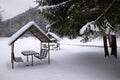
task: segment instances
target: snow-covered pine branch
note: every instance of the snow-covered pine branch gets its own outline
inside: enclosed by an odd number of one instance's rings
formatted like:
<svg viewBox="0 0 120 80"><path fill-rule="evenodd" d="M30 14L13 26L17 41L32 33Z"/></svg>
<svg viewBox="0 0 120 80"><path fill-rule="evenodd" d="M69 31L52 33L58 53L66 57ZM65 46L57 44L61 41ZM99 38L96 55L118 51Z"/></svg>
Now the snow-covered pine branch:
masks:
<svg viewBox="0 0 120 80"><path fill-rule="evenodd" d="M46 29L48 29L58 21L51 23L50 22L47 26L46 24Z"/></svg>
<svg viewBox="0 0 120 80"><path fill-rule="evenodd" d="M109 23L107 19L104 20L105 28L106 29L105 32L106 34L111 35L115 35L115 31L116 31L114 27Z"/></svg>
<svg viewBox="0 0 120 80"><path fill-rule="evenodd" d="M44 11L42 10L52 9L56 8L60 6L64 6L69 2L73 0L67 0L69 1L65 1L60 3L56 5L51 5L39 6L38 9L39 10L42 12Z"/></svg>
<svg viewBox="0 0 120 80"><path fill-rule="evenodd" d="M89 30L96 31L96 32L99 31L99 28L95 26L94 25L94 21L90 21L92 22L89 22L80 29L80 34L84 34L85 32Z"/></svg>
<svg viewBox="0 0 120 80"><path fill-rule="evenodd" d="M116 32L115 28L112 27L110 23L109 23L107 19L104 19L103 24L101 25L96 24L95 21L88 22L88 23L81 28L79 33L81 33L79 34L83 36L82 42L83 41L84 42L91 41L91 40L100 36L109 35L115 35L116 34L115 30Z"/></svg>
<svg viewBox="0 0 120 80"><path fill-rule="evenodd" d="M92 22L89 22L81 28L79 32L81 36L82 34L83 38L81 41L84 42L90 41L95 38L98 37L99 33L100 30L98 26L94 24L94 21L90 21Z"/></svg>

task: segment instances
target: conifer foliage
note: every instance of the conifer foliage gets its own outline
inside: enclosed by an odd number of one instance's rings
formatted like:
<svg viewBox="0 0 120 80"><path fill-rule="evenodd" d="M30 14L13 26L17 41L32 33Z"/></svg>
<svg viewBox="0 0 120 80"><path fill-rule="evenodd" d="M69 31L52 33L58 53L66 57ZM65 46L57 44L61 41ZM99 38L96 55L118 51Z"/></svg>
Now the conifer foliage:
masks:
<svg viewBox="0 0 120 80"><path fill-rule="evenodd" d="M112 56L114 54L117 58L116 41L116 35L119 35L120 31L119 25L120 23L120 18L119 20L120 14L120 10L119 8L120 4L120 0L39 0L35 1L38 2L40 7L39 6L40 13L41 11L48 20L51 25L50 30L60 35L61 36L67 36L70 38L74 38L78 36L82 36L83 37L83 41L86 42L90 40L94 39L98 37L103 37L104 45L105 45L104 48L107 49L108 49L106 39L109 39L111 46L111 51ZM108 50L105 50L105 56L109 55L107 54ZM80 29L80 33L79 31Z"/></svg>
<svg viewBox="0 0 120 80"><path fill-rule="evenodd" d="M54 23L50 29L51 30L55 32L56 33L57 33L62 36L67 36L71 38L75 38L75 37L79 36L79 31L84 24L85 26L86 21L87 22L94 19L95 18L91 18L90 20L88 18L90 14L90 10L96 5L94 3L96 2L93 0L88 0L90 1L86 0L39 0L36 2L40 2L38 3L42 4L42 8L40 5L39 9L45 16L49 21L51 24ZM44 7L43 5L44 3Z"/></svg>

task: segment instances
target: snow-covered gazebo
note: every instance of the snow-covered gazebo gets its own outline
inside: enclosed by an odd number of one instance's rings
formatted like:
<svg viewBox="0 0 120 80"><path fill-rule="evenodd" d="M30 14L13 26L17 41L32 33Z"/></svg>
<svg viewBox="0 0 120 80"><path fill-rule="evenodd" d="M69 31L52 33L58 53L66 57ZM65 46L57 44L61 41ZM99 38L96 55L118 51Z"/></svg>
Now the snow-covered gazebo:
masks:
<svg viewBox="0 0 120 80"><path fill-rule="evenodd" d="M11 58L12 68L14 68L14 60L15 62L14 57L14 45L15 41L17 41L25 32L30 31L37 39L41 41L41 45L42 47L42 42L47 42L48 44L48 62L50 65L50 50L49 52L50 48L49 50L49 44L51 41L49 38L41 28L33 21L32 21L28 23L19 30L14 34L12 36L10 39L9 44L11 47ZM20 58L18 61L19 63Z"/></svg>
<svg viewBox="0 0 120 80"><path fill-rule="evenodd" d="M50 39L51 41L57 43L58 48L60 49L60 37L55 34L52 32L48 32L47 35Z"/></svg>
<svg viewBox="0 0 120 80"><path fill-rule="evenodd" d="M48 32L47 35L48 36L52 37L51 38L51 40L53 40L60 41L60 37L59 37L55 34L51 32Z"/></svg>

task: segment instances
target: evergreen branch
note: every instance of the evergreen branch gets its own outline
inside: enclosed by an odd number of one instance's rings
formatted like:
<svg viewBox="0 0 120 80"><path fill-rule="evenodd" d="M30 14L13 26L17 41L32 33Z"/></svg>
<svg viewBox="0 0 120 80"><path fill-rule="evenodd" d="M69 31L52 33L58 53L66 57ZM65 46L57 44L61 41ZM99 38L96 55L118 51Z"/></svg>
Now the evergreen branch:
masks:
<svg viewBox="0 0 120 80"><path fill-rule="evenodd" d="M113 0L111 3L105 10L95 21L95 23L99 21L105 14L107 11L108 13L108 11L112 6L115 1L116 0Z"/></svg>
<svg viewBox="0 0 120 80"><path fill-rule="evenodd" d="M66 4L71 1L73 0L67 0L69 1L62 2L56 5L52 5L48 6L49 5L43 6L41 6L37 9L43 11L45 9L55 8Z"/></svg>
<svg viewBox="0 0 120 80"><path fill-rule="evenodd" d="M57 22L53 22L52 24L48 24L48 26L46 26L46 29L52 28L50 27L59 21L55 21Z"/></svg>

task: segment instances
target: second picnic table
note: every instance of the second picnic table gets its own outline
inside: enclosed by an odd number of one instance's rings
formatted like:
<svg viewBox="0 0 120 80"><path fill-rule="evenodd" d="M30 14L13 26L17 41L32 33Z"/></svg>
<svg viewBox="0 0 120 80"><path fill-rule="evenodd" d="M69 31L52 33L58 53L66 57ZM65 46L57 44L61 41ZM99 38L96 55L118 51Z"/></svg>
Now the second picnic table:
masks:
<svg viewBox="0 0 120 80"><path fill-rule="evenodd" d="M21 53L25 56L27 56L27 63L28 61L28 56L31 56L32 58L32 67L33 65L33 56L38 54L40 54L32 50L27 50L29 51L22 51Z"/></svg>

